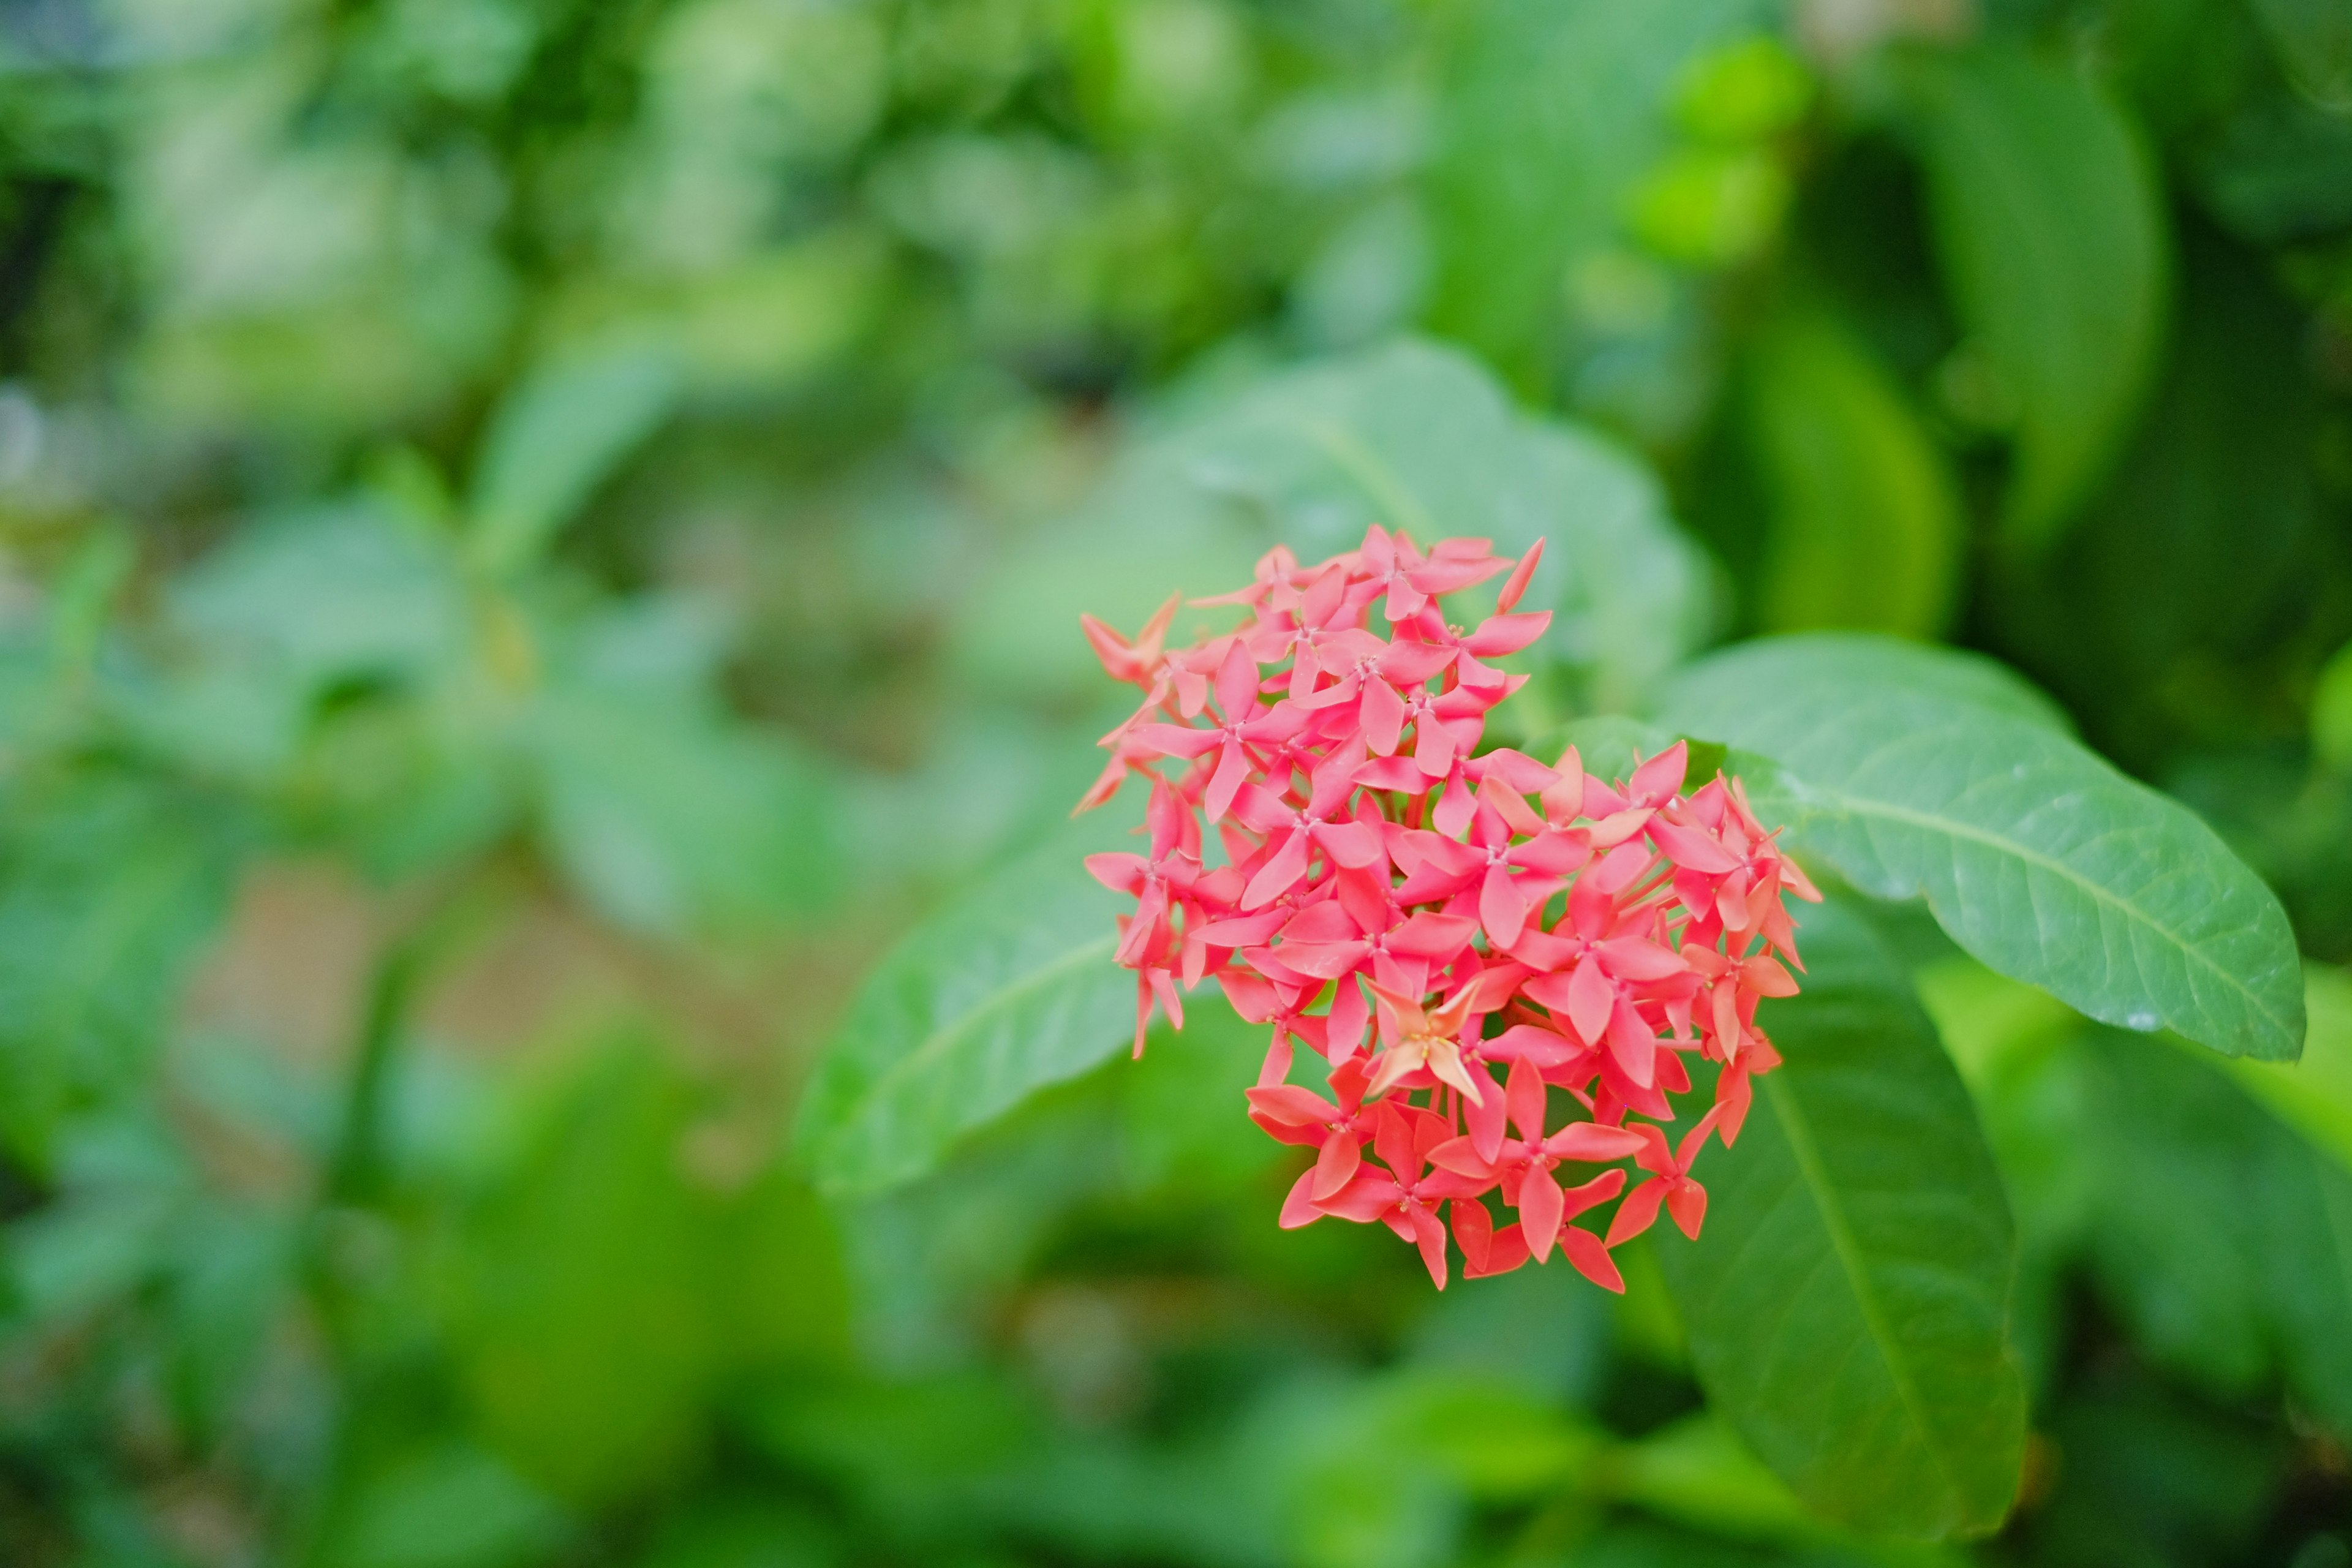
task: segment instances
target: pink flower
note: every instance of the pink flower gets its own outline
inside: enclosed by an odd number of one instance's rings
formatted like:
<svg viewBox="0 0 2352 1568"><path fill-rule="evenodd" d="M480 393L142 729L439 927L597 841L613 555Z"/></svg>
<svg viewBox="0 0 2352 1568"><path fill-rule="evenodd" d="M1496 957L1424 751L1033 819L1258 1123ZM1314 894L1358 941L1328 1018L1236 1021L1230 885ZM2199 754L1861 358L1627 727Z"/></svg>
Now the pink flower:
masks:
<svg viewBox="0 0 2352 1568"><path fill-rule="evenodd" d="M1710 1138L1737 1139L1760 1075L1780 1060L1756 1020L1762 1000L1794 994L1795 930L1784 900L1820 897L1728 778L1685 790L1688 752L1678 742L1616 782L1591 777L1572 746L1551 764L1507 749L1482 750L1487 716L1528 679L1494 666L1540 639L1549 616L1518 610L1541 548L1511 563L1475 539L1430 546L1374 526L1358 550L1310 566L1279 548L1261 559L1249 587L1195 604L1234 611L1241 624L1181 649L1165 647L1177 600L1165 604L1132 642L1089 618L1083 627L1109 673L1145 690L1144 705L1102 741L1112 758L1079 808L1102 804L1134 773L1152 779L1145 853L1090 857L1096 878L1136 901L1121 922L1117 961L1138 973L1137 1051L1155 1006L1181 1026L1181 992L1213 977L1239 1015L1271 1030L1247 1114L1276 1140L1315 1151L1280 1211L1286 1228L1329 1217L1383 1224L1414 1246L1443 1289L1452 1244L1474 1279L1560 1257L1604 1289L1624 1288L1609 1249L1651 1227L1662 1208L1696 1237L1706 1203L1691 1168ZM1507 571L1494 616L1466 630L1445 620L1443 595ZM1696 1086L1685 1056L1712 1066L1712 1103L1674 1146L1663 1130ZM1323 1062L1328 1094L1294 1081L1301 1042ZM1615 1202L1605 1235L1576 1224L1580 1215ZM1499 1227L1489 1197L1515 1211ZM1644 1174L1628 1193L1627 1159ZM1360 1051L1376 1016L1375 1051Z"/></svg>

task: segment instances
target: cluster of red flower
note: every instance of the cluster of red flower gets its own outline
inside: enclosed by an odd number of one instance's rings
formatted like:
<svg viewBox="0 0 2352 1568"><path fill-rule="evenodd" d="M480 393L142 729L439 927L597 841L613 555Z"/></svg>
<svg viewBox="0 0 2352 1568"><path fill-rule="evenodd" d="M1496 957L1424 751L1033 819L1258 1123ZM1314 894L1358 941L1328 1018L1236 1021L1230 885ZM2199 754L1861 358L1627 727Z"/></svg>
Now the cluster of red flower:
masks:
<svg viewBox="0 0 2352 1568"><path fill-rule="evenodd" d="M1587 775L1573 746L1551 765L1508 748L1479 752L1486 714L1527 679L1486 662L1525 649L1547 629L1548 614L1514 613L1542 547L1513 564L1481 540L1445 540L1427 550L1375 526L1357 551L1307 567L1281 548L1261 560L1249 588L1201 604L1241 606L1244 624L1177 650L1165 645L1180 601L1171 598L1132 643L1089 616L1084 626L1109 673L1147 691L1140 709L1103 741L1113 758L1079 808L1102 805L1132 772L1151 779L1147 853L1092 856L1092 874L1138 904L1122 921L1118 962L1139 972L1137 1053L1156 999L1181 1027L1181 992L1213 975L1243 1017L1272 1026L1272 1042L1248 1113L1275 1138L1318 1150L1283 1205L1285 1227L1331 1215L1383 1223L1419 1248L1439 1287L1446 1281L1446 1216L1473 1278L1546 1259L1555 1245L1590 1279L1622 1289L1609 1249L1648 1228L1662 1205L1695 1237L1706 1201L1689 1167L1710 1135L1736 1139L1759 1075L1780 1059L1753 1020L1759 998L1794 994L1795 940L1782 896L1820 897L1753 816L1738 782L1719 776L1685 795L1686 749L1678 743L1613 784ZM1684 1055L1695 1049L1717 1067L1712 1106L1672 1146L1660 1128L1693 1081ZM1438 597L1509 571L1494 616L1466 633L1444 621ZM1289 1082L1296 1040L1327 1058L1328 1098ZM1628 1157L1643 1174L1601 1235L1571 1222L1625 1189ZM1484 1200L1492 1192L1517 1214L1499 1229ZM1579 1163L1606 1167L1570 1185L1559 1172ZM1204 856L1203 824L1216 828L1223 856Z"/></svg>

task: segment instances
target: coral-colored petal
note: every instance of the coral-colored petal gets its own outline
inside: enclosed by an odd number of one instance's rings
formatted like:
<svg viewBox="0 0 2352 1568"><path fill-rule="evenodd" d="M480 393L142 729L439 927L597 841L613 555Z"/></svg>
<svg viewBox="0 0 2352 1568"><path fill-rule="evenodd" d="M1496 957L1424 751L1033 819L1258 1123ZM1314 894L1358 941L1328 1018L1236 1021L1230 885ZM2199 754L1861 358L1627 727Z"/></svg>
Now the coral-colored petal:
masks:
<svg viewBox="0 0 2352 1568"><path fill-rule="evenodd" d="M1561 1190L1553 1176L1539 1166L1528 1171L1519 1186L1517 1205L1522 1228L1532 1256L1539 1263L1546 1260L1561 1226L1564 1204Z"/></svg>
<svg viewBox="0 0 2352 1568"><path fill-rule="evenodd" d="M1586 1278L1601 1287L1621 1295L1626 1290L1622 1277L1601 1239L1579 1227L1570 1226L1563 1231L1559 1239L1563 1256Z"/></svg>
<svg viewBox="0 0 2352 1568"><path fill-rule="evenodd" d="M1612 1247L1646 1231L1654 1222L1664 1195L1666 1178L1653 1178L1633 1188L1625 1198L1612 1220L1606 1237L1607 1245Z"/></svg>
<svg viewBox="0 0 2352 1568"><path fill-rule="evenodd" d="M1339 1192L1357 1175L1361 1167L1361 1146L1358 1136L1351 1131L1341 1130L1334 1132L1323 1142L1313 1170L1312 1195L1318 1201L1328 1200Z"/></svg>
<svg viewBox="0 0 2352 1568"><path fill-rule="evenodd" d="M1684 1234L1695 1241L1699 1236L1706 1207L1706 1194L1697 1183L1685 1180L1673 1184L1665 1200L1668 1210Z"/></svg>

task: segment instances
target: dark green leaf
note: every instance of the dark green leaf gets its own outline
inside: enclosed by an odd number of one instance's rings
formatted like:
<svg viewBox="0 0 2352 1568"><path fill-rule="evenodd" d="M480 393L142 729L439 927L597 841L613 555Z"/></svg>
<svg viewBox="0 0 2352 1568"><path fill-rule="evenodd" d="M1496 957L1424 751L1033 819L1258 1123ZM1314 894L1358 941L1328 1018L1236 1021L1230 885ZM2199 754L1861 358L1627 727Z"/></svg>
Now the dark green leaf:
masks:
<svg viewBox="0 0 2352 1568"><path fill-rule="evenodd" d="M1982 662L1885 642L1880 668L1864 668L1866 642L1792 638L1737 648L1686 669L1662 705L1665 723L1762 754L1780 767L1748 780L1759 815L1790 828L1790 842L1865 892L1888 900L1923 897L1948 935L1990 968L2041 986L2093 1017L2147 1031L2167 1026L2224 1053L2284 1060L2299 1053L2304 1031L2303 985L2294 938L2275 895L2189 810L2123 775L2049 724L2046 711Z"/></svg>
<svg viewBox="0 0 2352 1568"><path fill-rule="evenodd" d="M1687 0L1631 7L1599 0L1497 0L1466 9L1445 68L1435 163L1428 182L1439 243L1437 295L1431 319L1436 329L1470 343L1524 385L1539 385L1549 370L1544 352L1554 340L1564 275L1619 234L1627 198L1670 143L1668 104L1684 68L1706 47L1766 21L1769 8L1750 0Z"/></svg>
<svg viewBox="0 0 2352 1568"><path fill-rule="evenodd" d="M821 1186L834 1194L877 1191L923 1175L964 1134L1015 1107L1038 1089L1075 1077L1116 1051L1133 1036L1136 976L1113 963L1118 900L1087 875L1082 856L1117 843L1106 826L1090 819L987 879L921 923L887 954L865 984L805 1092L799 1121L799 1142Z"/></svg>
<svg viewBox="0 0 2352 1568"><path fill-rule="evenodd" d="M2352 110L2352 6L2344 0L2252 0L2252 7L2281 63L2296 88L2321 107L2339 114Z"/></svg>
<svg viewBox="0 0 2352 1568"><path fill-rule="evenodd" d="M1949 615L1963 525L1959 499L1949 467L1868 347L1826 311L1802 309L1772 321L1753 350L1743 408L1749 445L1772 507L1758 604L1759 623L1775 631L1846 626L1931 637Z"/></svg>
<svg viewBox="0 0 2352 1568"><path fill-rule="evenodd" d="M2178 1374L2221 1396L2244 1397L2278 1374L2338 1432L2352 1431L2352 1347L2341 1329L2352 1317L2352 1173L2294 1135L2200 1057L2183 1051L2153 1050L2111 1032L2092 1031L2014 1078L1995 1102L2008 1163L2028 1212L2055 1244L2085 1253L2101 1292L2148 1354Z"/></svg>
<svg viewBox="0 0 2352 1568"><path fill-rule="evenodd" d="M1657 1253L1688 1325L1694 1365L1715 1406L1816 1512L1850 1527L1925 1538L1983 1532L2000 1524L2018 1485L2026 1414L2020 1372L2006 1332L2014 1247L2007 1203L1968 1095L1891 955L1858 911L1836 900L1807 912L1800 938L1809 966L1799 998L1770 1004L1759 1017L1785 1055L1785 1067L1758 1082L1755 1105L1736 1148L1711 1152L1699 1172L1713 1198L1699 1242L1664 1237Z"/></svg>
<svg viewBox="0 0 2352 1568"><path fill-rule="evenodd" d="M2016 422L2016 462L2003 523L2017 543L2035 549L2055 537L2104 468L2132 419L2160 346L2167 292L2166 233L2160 179L2132 123L2102 89L2082 73L1990 43L1969 50L1912 57L1904 78L1930 183L1936 240L1958 312L1990 363Z"/></svg>

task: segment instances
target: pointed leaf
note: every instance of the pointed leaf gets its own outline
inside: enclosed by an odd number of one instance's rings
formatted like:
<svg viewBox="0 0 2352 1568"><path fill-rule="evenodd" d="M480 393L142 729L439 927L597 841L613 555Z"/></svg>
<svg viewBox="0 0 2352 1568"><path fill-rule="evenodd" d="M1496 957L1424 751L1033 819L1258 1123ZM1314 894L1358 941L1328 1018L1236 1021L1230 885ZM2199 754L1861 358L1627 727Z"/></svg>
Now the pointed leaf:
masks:
<svg viewBox="0 0 2352 1568"><path fill-rule="evenodd" d="M1735 1148L1709 1147L1695 1172L1715 1201L1697 1243L1662 1233L1654 1249L1688 1326L1694 1366L1714 1406L1815 1511L1851 1527L1921 1538L1984 1532L2000 1524L2019 1483L2025 1417L2022 1379L2005 1329L2015 1253L2009 1208L1967 1092L1886 947L1853 906L1836 900L1807 911L1801 936L1811 971L1801 997L1766 1003L1759 1017L1786 1057L1784 1068L1757 1080L1755 1108Z"/></svg>
<svg viewBox="0 0 2352 1568"><path fill-rule="evenodd" d="M1958 943L1990 968L2042 987L2091 1016L2139 1030L2169 1028L2228 1055L2291 1060L2304 1035L2303 984L2294 936L2275 895L2189 810L2124 775L2046 722L2046 712L1982 662L1885 640L1808 638L1755 643L1703 661L1680 675L1663 704L1666 723L1762 754L1780 765L1748 779L1760 818L1790 826L1790 843L1864 891L1886 899L1921 898Z"/></svg>
<svg viewBox="0 0 2352 1568"><path fill-rule="evenodd" d="M2163 195L2156 166L2126 115L2086 75L2007 47L1990 46L1913 57L1902 77L1929 179L1936 240L1959 316L1988 360L2015 421L2016 459L2003 524L2015 542L2032 548L2050 542L2095 480L2130 423L2158 354L2168 288Z"/></svg>
<svg viewBox="0 0 2352 1568"><path fill-rule="evenodd" d="M1744 403L1748 445L1772 505L1759 608L1762 623L1773 631L1845 626L1925 637L1940 630L1949 614L1963 528L1959 497L1948 465L1870 348L1826 310L1802 307L1769 326L1755 347Z"/></svg>

